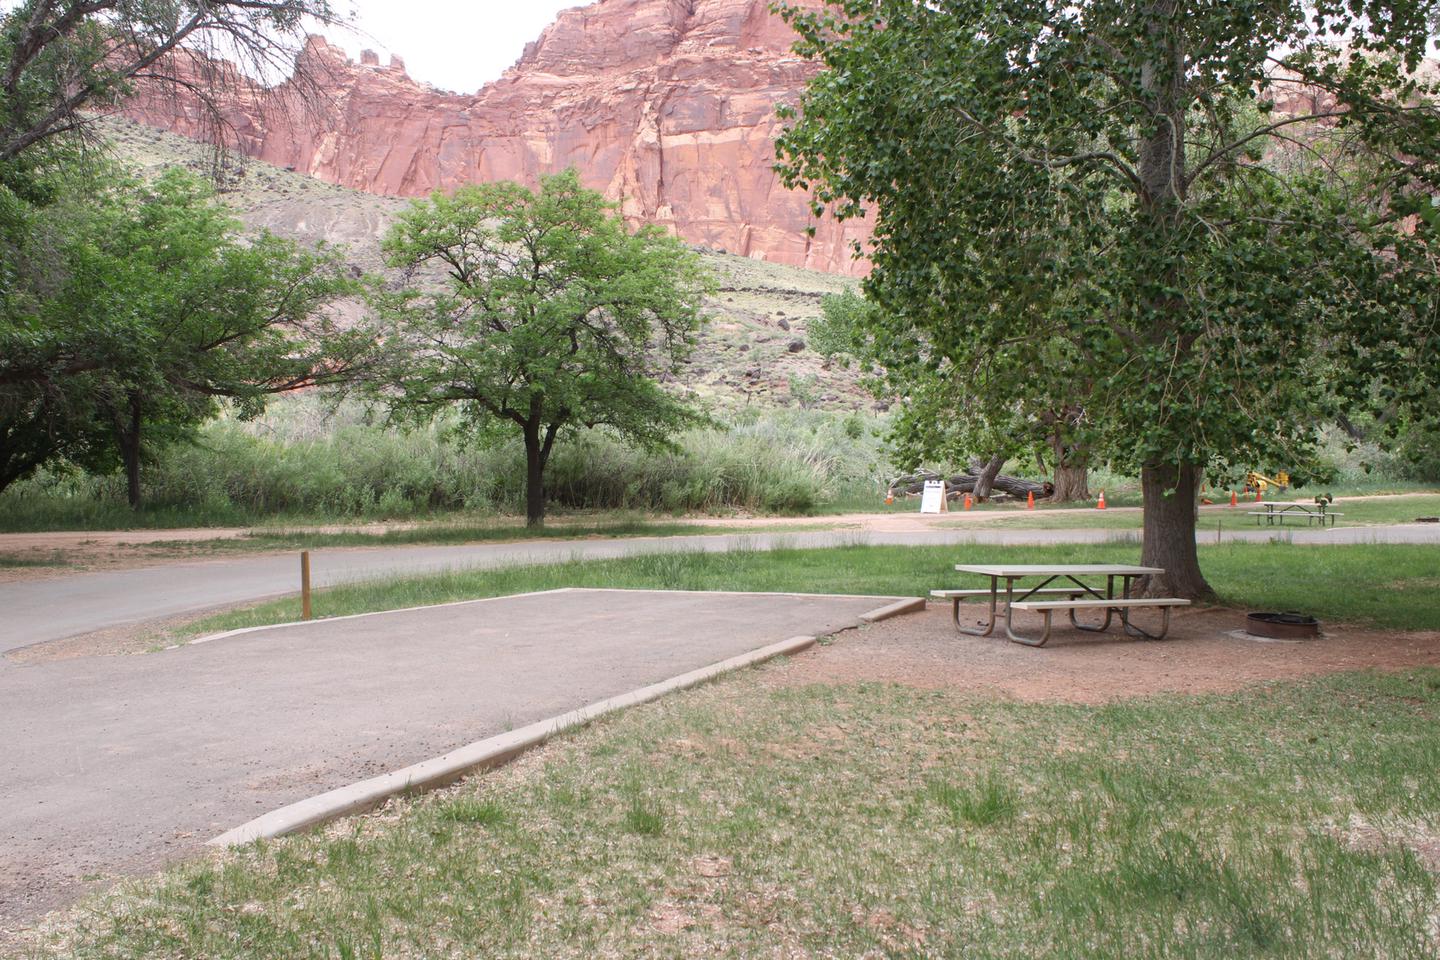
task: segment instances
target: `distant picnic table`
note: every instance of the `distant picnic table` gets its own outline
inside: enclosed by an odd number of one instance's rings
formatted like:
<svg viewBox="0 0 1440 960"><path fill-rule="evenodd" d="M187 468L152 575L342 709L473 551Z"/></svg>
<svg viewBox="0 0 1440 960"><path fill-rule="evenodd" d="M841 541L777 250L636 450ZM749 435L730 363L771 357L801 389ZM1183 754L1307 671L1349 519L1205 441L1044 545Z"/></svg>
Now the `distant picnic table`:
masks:
<svg viewBox="0 0 1440 960"><path fill-rule="evenodd" d="M1187 605L1190 601L1174 598L1130 598L1131 583L1139 577L1164 573L1163 567L1095 564L956 564L955 571L989 577L989 589L932 590L931 597L952 600L954 625L960 632L975 636L990 636L997 624L999 603L1005 604L1004 628L1008 640L1031 646L1044 646L1050 638L1053 612L1065 611L1075 628L1096 633L1107 630L1117 614L1127 635L1158 640L1167 634L1172 608ZM988 623L983 630L967 627L960 620L961 603L966 597L988 598ZM1016 609L1044 614L1044 630L1039 639L1019 634L1014 629L1012 612ZM1131 624L1129 610L1138 607L1158 608L1163 614L1163 625L1158 635L1149 633ZM1084 625L1076 619L1077 610L1105 611L1104 621L1098 625Z"/></svg>
<svg viewBox="0 0 1440 960"><path fill-rule="evenodd" d="M1256 504L1259 509L1249 511L1247 515L1256 516L1257 525L1283 525L1287 518L1297 520L1304 519L1307 526L1317 523L1323 527L1328 522L1333 528L1336 518L1345 515L1329 509L1330 503L1322 501L1263 501Z"/></svg>

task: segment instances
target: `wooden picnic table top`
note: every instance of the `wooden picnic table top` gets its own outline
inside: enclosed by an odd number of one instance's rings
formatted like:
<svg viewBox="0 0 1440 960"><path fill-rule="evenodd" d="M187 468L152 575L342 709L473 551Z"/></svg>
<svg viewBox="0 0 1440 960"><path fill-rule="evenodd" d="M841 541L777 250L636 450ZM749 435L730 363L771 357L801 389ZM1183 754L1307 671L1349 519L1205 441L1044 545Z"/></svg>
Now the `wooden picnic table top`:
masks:
<svg viewBox="0 0 1440 960"><path fill-rule="evenodd" d="M1164 573L1163 568L1126 565L1082 564L1059 565L1051 564L958 564L953 567L956 571L1000 578L1014 578L1032 576L1139 576Z"/></svg>
<svg viewBox="0 0 1440 960"><path fill-rule="evenodd" d="M1260 501L1260 505L1268 507L1299 507L1315 509L1325 509L1329 504L1312 501Z"/></svg>

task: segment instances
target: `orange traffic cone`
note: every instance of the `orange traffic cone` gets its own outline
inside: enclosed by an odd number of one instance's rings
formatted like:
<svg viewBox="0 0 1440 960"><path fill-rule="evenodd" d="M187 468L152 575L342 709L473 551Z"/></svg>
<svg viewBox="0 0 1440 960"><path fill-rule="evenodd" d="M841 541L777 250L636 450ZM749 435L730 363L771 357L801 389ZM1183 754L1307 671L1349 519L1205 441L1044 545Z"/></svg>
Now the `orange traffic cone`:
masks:
<svg viewBox="0 0 1440 960"><path fill-rule="evenodd" d="M1236 492L1232 489L1230 501L1230 505L1232 508L1238 506L1238 498Z"/></svg>
<svg viewBox="0 0 1440 960"><path fill-rule="evenodd" d="M1261 502L1263 499L1263 490L1257 486L1255 497L1255 502Z"/></svg>
<svg viewBox="0 0 1440 960"><path fill-rule="evenodd" d="M1104 491L1103 488L1100 492L1096 509L1101 510L1107 509Z"/></svg>
<svg viewBox="0 0 1440 960"><path fill-rule="evenodd" d="M893 491L888 491L884 501L885 505L892 505L894 501Z"/></svg>
<svg viewBox="0 0 1440 960"><path fill-rule="evenodd" d="M971 494L967 491L964 498L964 509L969 511L972 507L972 498Z"/></svg>
<svg viewBox="0 0 1440 960"><path fill-rule="evenodd" d="M1033 491L1029 491L1027 497L1027 509L1034 510L1035 508L1035 500Z"/></svg>

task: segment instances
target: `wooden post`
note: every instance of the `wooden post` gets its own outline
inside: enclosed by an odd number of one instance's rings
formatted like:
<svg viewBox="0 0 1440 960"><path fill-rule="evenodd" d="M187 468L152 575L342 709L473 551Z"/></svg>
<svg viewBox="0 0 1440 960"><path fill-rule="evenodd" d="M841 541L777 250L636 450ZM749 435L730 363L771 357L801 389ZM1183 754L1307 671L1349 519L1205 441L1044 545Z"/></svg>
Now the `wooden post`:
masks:
<svg viewBox="0 0 1440 960"><path fill-rule="evenodd" d="M301 584L302 620L312 620L310 566L310 556L308 551L301 551Z"/></svg>

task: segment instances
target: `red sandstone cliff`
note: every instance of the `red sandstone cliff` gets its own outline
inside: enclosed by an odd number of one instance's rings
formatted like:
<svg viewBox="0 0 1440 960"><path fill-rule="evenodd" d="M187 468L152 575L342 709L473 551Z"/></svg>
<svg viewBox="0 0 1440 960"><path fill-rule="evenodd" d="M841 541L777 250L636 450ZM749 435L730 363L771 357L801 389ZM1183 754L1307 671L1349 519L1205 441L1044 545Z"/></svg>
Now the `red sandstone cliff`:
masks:
<svg viewBox="0 0 1440 960"><path fill-rule="evenodd" d="M603 0L563 12L501 79L468 96L448 93L411 81L398 57L385 66L368 51L357 65L320 38L312 38L301 56L301 73L324 78L325 98L300 97L292 81L266 96L237 96L224 110L234 147L251 156L350 187L383 194L418 195L474 181L512 179L533 183L538 174L575 166L589 185L619 202L630 221L660 224L689 242L761 259L832 272L859 273L849 242L869 232L864 224L819 221L813 238L806 234L812 220L805 195L784 189L772 169L777 105L792 101L816 68L789 52L794 36L763 0ZM192 99L143 92L124 112L147 123L197 138L213 128Z"/></svg>

